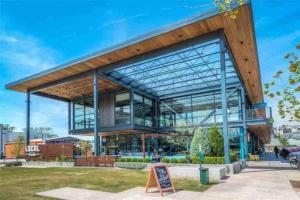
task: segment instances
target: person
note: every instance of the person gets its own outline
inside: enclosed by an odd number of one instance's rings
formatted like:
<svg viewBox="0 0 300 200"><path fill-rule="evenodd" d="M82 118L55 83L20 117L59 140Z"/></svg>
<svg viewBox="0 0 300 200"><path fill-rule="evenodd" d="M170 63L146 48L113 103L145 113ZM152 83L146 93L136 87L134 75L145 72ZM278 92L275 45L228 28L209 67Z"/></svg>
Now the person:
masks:
<svg viewBox="0 0 300 200"><path fill-rule="evenodd" d="M277 146L275 146L274 148L274 152L275 154L277 160L278 158L278 156L279 150Z"/></svg>

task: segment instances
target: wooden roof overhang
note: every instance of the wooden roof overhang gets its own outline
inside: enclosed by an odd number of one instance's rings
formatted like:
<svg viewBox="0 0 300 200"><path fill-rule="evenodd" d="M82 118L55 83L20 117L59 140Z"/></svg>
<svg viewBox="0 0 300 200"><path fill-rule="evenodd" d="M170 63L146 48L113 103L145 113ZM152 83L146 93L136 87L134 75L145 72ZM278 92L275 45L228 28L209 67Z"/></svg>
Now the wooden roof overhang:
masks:
<svg viewBox="0 0 300 200"><path fill-rule="evenodd" d="M263 102L263 98L259 65L258 60L253 22L252 12L250 3L247 3L238 8L238 17L234 20L227 16L224 16L224 13L219 13L217 9L200 15L174 25L165 27L157 31L146 34L126 42L92 54L87 56L39 73L11 83L7 84L6 88L22 92L47 84L90 71L96 69L100 69L116 62L139 56L145 53L151 52L190 39L213 32L223 30L228 43L250 100L253 104Z"/></svg>

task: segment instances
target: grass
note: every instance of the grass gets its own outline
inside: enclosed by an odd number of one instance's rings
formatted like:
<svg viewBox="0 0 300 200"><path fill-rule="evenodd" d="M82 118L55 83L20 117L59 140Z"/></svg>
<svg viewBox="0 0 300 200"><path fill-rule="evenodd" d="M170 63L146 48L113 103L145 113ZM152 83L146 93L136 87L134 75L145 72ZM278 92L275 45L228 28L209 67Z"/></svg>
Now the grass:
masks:
<svg viewBox="0 0 300 200"><path fill-rule="evenodd" d="M139 170L124 170L108 168L32 168L9 167L2 167L0 170L0 199L26 199L51 199L38 196L35 193L63 187L73 187L112 192L118 192L139 186L145 186L146 182L147 172ZM209 188L209 185L200 185L198 180L180 179L174 179L174 184L176 189L180 189L194 191L203 191Z"/></svg>

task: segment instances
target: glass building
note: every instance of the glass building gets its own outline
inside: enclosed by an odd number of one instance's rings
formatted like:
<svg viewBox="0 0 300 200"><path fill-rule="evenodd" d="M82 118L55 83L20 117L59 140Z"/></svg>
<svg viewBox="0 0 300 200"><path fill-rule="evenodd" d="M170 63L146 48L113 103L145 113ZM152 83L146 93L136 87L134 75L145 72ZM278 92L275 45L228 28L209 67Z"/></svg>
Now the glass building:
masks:
<svg viewBox="0 0 300 200"><path fill-rule="evenodd" d="M30 98L32 94L67 102L68 106L68 122L69 134L80 135L93 135L95 144L94 155L106 154L113 155L145 156L149 155L154 151L160 151L165 155L188 151L194 130L199 127L205 130L214 126L218 127L224 137L224 145L225 161L229 162L229 149L237 151L242 159L246 157L247 153L257 151L261 144L269 142L272 128L271 117L271 109L266 107L263 97L253 23L251 5L247 3L239 8L239 17L234 21L215 10L206 13L143 35L107 49L95 53L6 85L8 89L27 93L27 127L30 127ZM29 138L30 132L26 132L26 138Z"/></svg>

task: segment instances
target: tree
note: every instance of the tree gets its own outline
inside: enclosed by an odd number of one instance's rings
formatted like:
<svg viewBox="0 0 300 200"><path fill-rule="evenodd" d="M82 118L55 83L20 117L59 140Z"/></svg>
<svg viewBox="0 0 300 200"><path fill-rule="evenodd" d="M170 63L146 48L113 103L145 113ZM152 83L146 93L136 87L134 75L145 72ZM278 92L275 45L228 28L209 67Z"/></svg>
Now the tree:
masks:
<svg viewBox="0 0 300 200"><path fill-rule="evenodd" d="M219 131L220 130L216 127L213 127L209 129L208 140L208 144L210 148L210 155L213 156L224 156L224 147L223 138Z"/></svg>
<svg viewBox="0 0 300 200"><path fill-rule="evenodd" d="M195 129L193 137L191 144L190 153L190 157L198 157L199 153L200 150L206 154L208 154L210 153L210 149L208 145L208 135L207 131L206 131L199 127L200 128Z"/></svg>
<svg viewBox="0 0 300 200"><path fill-rule="evenodd" d="M53 138L58 137L54 132L52 128L50 127L32 127L31 129L30 127L30 132L31 138L35 138L35 139L39 138L43 139L48 138ZM24 129L24 132L26 132L26 129Z"/></svg>
<svg viewBox="0 0 300 200"><path fill-rule="evenodd" d="M88 150L89 152L92 148L92 146L89 141L82 141L81 140L80 145L81 154L85 154L87 158L87 156Z"/></svg>
<svg viewBox="0 0 300 200"><path fill-rule="evenodd" d="M286 138L282 135L278 135L277 140L278 138L279 143L284 147L290 146L289 145L289 143L287 138Z"/></svg>
<svg viewBox="0 0 300 200"><path fill-rule="evenodd" d="M282 71L280 70L276 72L273 76L273 80L269 82L264 84L264 95L265 95L272 99L277 98L279 99L277 104L279 116L293 122L300 122L300 100L299 102L300 96L300 59L299 61L300 42L296 47L296 52L287 53L284 57L288 63L287 72ZM288 84L283 81L284 72L286 73L288 80Z"/></svg>
<svg viewBox="0 0 300 200"><path fill-rule="evenodd" d="M238 12L237 7L243 5L245 2L245 0L214 0L215 5L219 7L220 12L225 12L225 16L226 15L230 14L229 15L231 19L236 19L237 17Z"/></svg>
<svg viewBox="0 0 300 200"><path fill-rule="evenodd" d="M19 157L20 157L22 150L24 150L24 136L19 135L16 139L14 145L14 147L13 152L17 160L17 162Z"/></svg>

